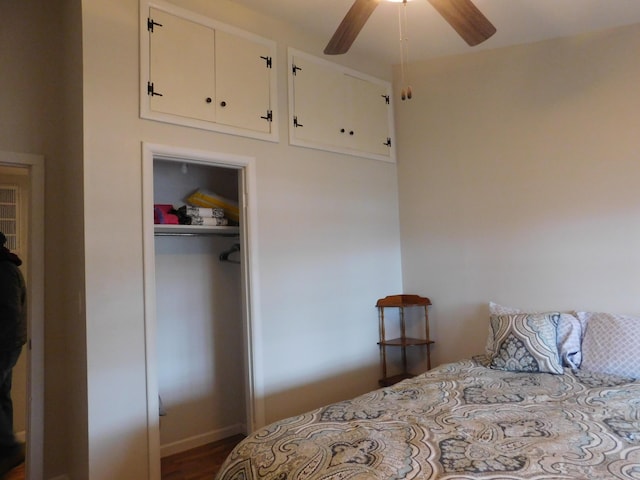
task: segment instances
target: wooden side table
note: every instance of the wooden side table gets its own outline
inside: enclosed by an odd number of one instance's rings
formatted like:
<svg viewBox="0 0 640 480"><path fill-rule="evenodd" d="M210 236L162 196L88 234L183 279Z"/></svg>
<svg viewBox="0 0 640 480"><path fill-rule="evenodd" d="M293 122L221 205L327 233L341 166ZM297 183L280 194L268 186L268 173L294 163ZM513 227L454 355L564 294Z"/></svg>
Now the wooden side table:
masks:
<svg viewBox="0 0 640 480"><path fill-rule="evenodd" d="M411 378L415 375L410 373L407 364L407 347L413 347L426 348L427 368L431 369L430 350L431 346L434 342L430 339L429 329L428 308L431 304L430 299L416 295L401 294L388 296L377 301L376 305L378 309L380 342L379 340L382 377L379 381L380 386L388 386L407 378ZM420 338L407 337L405 319L405 308L424 308L424 335ZM386 308L399 308L400 337L387 340L385 330L385 318L384 313ZM387 371L387 348L401 348L401 373L389 377Z"/></svg>

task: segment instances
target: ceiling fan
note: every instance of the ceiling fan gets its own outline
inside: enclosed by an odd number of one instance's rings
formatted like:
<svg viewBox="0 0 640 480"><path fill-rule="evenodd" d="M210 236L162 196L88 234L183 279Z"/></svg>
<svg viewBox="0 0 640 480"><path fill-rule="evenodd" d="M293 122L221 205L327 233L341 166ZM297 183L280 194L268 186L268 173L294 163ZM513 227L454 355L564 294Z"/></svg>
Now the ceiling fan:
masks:
<svg viewBox="0 0 640 480"><path fill-rule="evenodd" d="M428 0L437 11L470 46L476 45L486 40L496 32L496 28L489 21L470 0ZM382 0L355 0L353 4L340 24L324 50L326 55L334 55L343 54L347 52L370 16Z"/></svg>

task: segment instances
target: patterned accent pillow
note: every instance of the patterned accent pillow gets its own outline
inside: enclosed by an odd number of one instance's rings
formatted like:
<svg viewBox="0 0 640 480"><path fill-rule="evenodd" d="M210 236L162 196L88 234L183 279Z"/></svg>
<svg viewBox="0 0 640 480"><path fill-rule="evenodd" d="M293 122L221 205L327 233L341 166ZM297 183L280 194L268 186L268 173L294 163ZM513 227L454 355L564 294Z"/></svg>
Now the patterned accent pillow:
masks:
<svg viewBox="0 0 640 480"><path fill-rule="evenodd" d="M560 313L557 332L557 345L560 357L563 365L568 367L577 369L580 365L582 360L581 346L583 333L582 322L578 319L576 314ZM539 313L537 312L528 312L515 308L501 305L494 302L489 302L489 307L490 315L498 315L522 313ZM486 348L487 355L492 355L492 351L493 347L491 343L492 338L490 327Z"/></svg>
<svg viewBox="0 0 640 480"><path fill-rule="evenodd" d="M543 314L523 314L491 315L491 329L493 340L494 352L491 358L491 368L510 371L522 372L562 374L564 372L561 364L556 342L558 325L560 314L556 313L547 313Z"/></svg>
<svg viewBox="0 0 640 480"><path fill-rule="evenodd" d="M585 327L585 331L582 348L583 360L580 368L589 371L617 375L636 379L640 378L640 317L607 313L587 312L577 312L578 317Z"/></svg>
<svg viewBox="0 0 640 480"><path fill-rule="evenodd" d="M495 303L491 301L489 304L489 310L490 316L499 315L503 315L523 313L521 310L514 308L505 306ZM489 326L487 339L485 348L485 352L488 358L492 358L495 354L495 347L493 339L493 332L492 327L490 322Z"/></svg>

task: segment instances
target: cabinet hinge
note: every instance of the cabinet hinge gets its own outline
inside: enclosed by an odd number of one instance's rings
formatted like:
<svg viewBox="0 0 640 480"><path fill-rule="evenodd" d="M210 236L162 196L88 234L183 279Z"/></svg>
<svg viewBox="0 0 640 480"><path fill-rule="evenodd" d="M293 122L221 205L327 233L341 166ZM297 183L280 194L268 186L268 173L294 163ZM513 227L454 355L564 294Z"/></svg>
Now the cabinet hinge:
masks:
<svg viewBox="0 0 640 480"><path fill-rule="evenodd" d="M151 96L163 96L161 93L155 92L153 82L148 82L147 85L147 94Z"/></svg>
<svg viewBox="0 0 640 480"><path fill-rule="evenodd" d="M294 116L293 119L293 123L294 127L303 127L303 125L302 124L298 122L298 120L297 116Z"/></svg>
<svg viewBox="0 0 640 480"><path fill-rule="evenodd" d="M386 142L382 143L385 145L389 147L391 147L391 138L389 137L388 136Z"/></svg>
<svg viewBox="0 0 640 480"><path fill-rule="evenodd" d="M267 120L268 122L272 122L273 118L273 114L271 109L267 110L266 116L261 116L260 118Z"/></svg>
<svg viewBox="0 0 640 480"><path fill-rule="evenodd" d="M272 68L272 57L268 56L260 56L261 59L265 60L267 69L268 68Z"/></svg>
<svg viewBox="0 0 640 480"><path fill-rule="evenodd" d="M387 105L390 104L390 96L388 95L381 95L385 100L385 102Z"/></svg>
<svg viewBox="0 0 640 480"><path fill-rule="evenodd" d="M297 75L297 71L300 70L302 70L302 68L297 66L294 64L292 64L292 73L295 77Z"/></svg>
<svg viewBox="0 0 640 480"><path fill-rule="evenodd" d="M148 31L152 32L152 34L154 30L154 26L158 26L162 27L163 25L159 23L154 21L152 18L148 18L147 21L147 27Z"/></svg>

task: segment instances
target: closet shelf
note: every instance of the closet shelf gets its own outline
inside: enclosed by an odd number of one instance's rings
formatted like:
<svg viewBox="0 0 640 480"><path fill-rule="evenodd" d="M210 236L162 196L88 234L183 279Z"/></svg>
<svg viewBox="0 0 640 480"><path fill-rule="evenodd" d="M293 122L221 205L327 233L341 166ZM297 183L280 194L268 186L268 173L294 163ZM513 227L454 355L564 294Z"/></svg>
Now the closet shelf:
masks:
<svg viewBox="0 0 640 480"><path fill-rule="evenodd" d="M202 236L207 235L232 236L239 236L239 226L212 226L190 225L155 224L154 227L154 236Z"/></svg>

